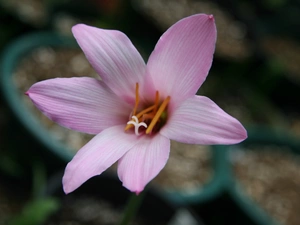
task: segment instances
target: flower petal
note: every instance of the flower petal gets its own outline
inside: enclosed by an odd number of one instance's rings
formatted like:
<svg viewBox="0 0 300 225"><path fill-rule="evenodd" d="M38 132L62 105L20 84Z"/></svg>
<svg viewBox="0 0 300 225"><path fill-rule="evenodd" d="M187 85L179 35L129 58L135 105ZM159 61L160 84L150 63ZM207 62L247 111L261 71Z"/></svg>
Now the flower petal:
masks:
<svg viewBox="0 0 300 225"><path fill-rule="evenodd" d="M121 158L118 163L118 173L119 177L123 184L126 188L133 192L139 193L143 190L147 183L151 181L164 167L169 157L170 147L170 139L158 134L153 137L149 137L145 136L141 139L137 145L136 145Z"/></svg>
<svg viewBox="0 0 300 225"><path fill-rule="evenodd" d="M247 133L245 129L238 120L229 115L216 105L213 101L206 97L202 96L195 96L188 99L171 114L166 125L161 129L160 133L169 138L176 141L191 144L202 144L206 145L213 144L233 144L238 143L247 138Z"/></svg>
<svg viewBox="0 0 300 225"><path fill-rule="evenodd" d="M216 37L216 30L213 15L198 14L183 19L177 22L164 33L158 42L147 63L147 76L150 75L157 90L163 91L165 97L169 94L172 98L176 98L176 104L178 104L189 97L194 95L205 80L212 63L213 55L215 47Z"/></svg>
<svg viewBox="0 0 300 225"><path fill-rule="evenodd" d="M71 162L69 162L65 170L65 173L63 179L63 186L65 193L70 193L76 189L86 181L90 178L103 172L120 158L130 149L137 143L137 136L130 133L124 132L124 126L116 126L107 129L102 132L96 136L82 148L80 149L74 157Z"/></svg>
<svg viewBox="0 0 300 225"><path fill-rule="evenodd" d="M143 77L145 72L145 63L143 59L126 35L119 31L100 29L82 24L78 24L72 28L72 32L81 48L89 61L96 71L100 76L107 86L111 88L115 93L126 101L131 102L135 100L135 86L137 82L141 83Z"/></svg>
<svg viewBox="0 0 300 225"><path fill-rule="evenodd" d="M65 127L82 132L93 134L99 134L102 130L115 125L126 124L131 109L128 104L124 102L120 99L101 81L91 78L83 77L81 78L58 78L42 81L35 84L26 92L38 109L42 111L47 117Z"/></svg>

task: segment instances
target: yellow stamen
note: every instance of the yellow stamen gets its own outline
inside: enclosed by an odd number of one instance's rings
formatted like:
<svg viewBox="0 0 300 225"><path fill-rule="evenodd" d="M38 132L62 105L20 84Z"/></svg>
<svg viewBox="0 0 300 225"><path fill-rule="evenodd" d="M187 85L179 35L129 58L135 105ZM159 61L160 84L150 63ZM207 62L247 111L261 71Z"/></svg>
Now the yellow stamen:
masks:
<svg viewBox="0 0 300 225"><path fill-rule="evenodd" d="M156 113L159 102L159 93L160 92L156 91L156 96L154 105L151 106L143 110L136 115L137 118L139 118L145 114L146 113L150 112L152 109L154 114Z"/></svg>
<svg viewBox="0 0 300 225"><path fill-rule="evenodd" d="M153 119L155 115L156 114L152 113L150 114L144 114L142 117L143 121L147 120L148 119Z"/></svg>
<svg viewBox="0 0 300 225"><path fill-rule="evenodd" d="M170 100L170 96L168 96L162 103L155 115L150 124L146 130L146 132L144 133L149 134L151 132L157 122L167 106Z"/></svg>
<svg viewBox="0 0 300 225"><path fill-rule="evenodd" d="M126 131L133 127L135 125L131 124L127 124L124 130ZM131 121L132 121L132 120L131 119Z"/></svg>
<svg viewBox="0 0 300 225"><path fill-rule="evenodd" d="M136 115L137 118L139 118L144 114L149 112L155 108L155 105L153 105L143 110Z"/></svg>
<svg viewBox="0 0 300 225"><path fill-rule="evenodd" d="M138 119L142 117L143 115L144 114L149 112L155 108L155 105L153 105L143 110L136 115L135 115ZM125 131L133 127L133 125L131 124L127 124L125 128Z"/></svg>
<svg viewBox="0 0 300 225"><path fill-rule="evenodd" d="M135 100L135 104L132 114L132 116L135 116L138 106L139 102L139 85L140 84L136 83L136 94L135 92L136 96ZM135 125L131 124L127 124L125 128L125 131L133 127Z"/></svg>
<svg viewBox="0 0 300 225"><path fill-rule="evenodd" d="M132 113L133 117L136 113L138 107L139 101L139 85L140 84L136 83L136 92L135 105L133 111L133 115Z"/></svg>
<svg viewBox="0 0 300 225"><path fill-rule="evenodd" d="M135 94L136 96L134 108L131 114L132 118L127 124L125 128L125 131L129 130L130 128L135 127L135 132L138 136L138 130L140 126L143 126L148 129L146 129L146 134L150 134L157 123L160 123L160 120L170 100L170 96L169 96L164 100L160 106L159 105L160 96L158 91L156 91L154 104L145 109L138 113L137 112L139 105L140 98L139 97L139 85L137 82L136 84ZM149 120L151 121L149 126L147 127L146 121L150 121Z"/></svg>
<svg viewBox="0 0 300 225"><path fill-rule="evenodd" d="M154 115L157 111L157 107L159 102L159 93L160 92L156 91L155 104L154 102L155 107L153 111L154 111Z"/></svg>

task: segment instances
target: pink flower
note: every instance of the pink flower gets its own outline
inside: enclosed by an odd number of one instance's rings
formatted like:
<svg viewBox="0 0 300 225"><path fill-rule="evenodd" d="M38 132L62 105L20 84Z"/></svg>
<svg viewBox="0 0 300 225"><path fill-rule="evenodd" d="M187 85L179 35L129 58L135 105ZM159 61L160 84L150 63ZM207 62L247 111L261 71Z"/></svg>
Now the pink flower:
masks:
<svg viewBox="0 0 300 225"><path fill-rule="evenodd" d="M194 95L205 80L212 63L216 39L216 30L213 15L198 14L182 19L167 30L159 40L146 65L141 56L126 35L118 31L100 29L81 24L74 26L72 30L77 41L91 64L101 77L101 80L86 77L76 78L59 78L47 80L34 84L26 93L40 110L52 120L67 128L96 135L92 140L79 150L70 163L66 167L63 179L63 186L66 193L72 192L90 178L103 172L118 160L118 175L124 186L133 192L139 193L162 169L168 160L170 148L170 139L181 142L192 144L232 144L240 142L247 137L246 131L240 122L226 113L207 97Z"/></svg>

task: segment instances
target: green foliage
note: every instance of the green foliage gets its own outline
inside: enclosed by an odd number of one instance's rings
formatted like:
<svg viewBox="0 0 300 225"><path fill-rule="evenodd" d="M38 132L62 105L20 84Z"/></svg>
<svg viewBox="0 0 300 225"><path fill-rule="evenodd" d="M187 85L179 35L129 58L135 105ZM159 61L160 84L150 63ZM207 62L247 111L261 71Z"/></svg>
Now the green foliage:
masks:
<svg viewBox="0 0 300 225"><path fill-rule="evenodd" d="M45 198L33 200L27 203L23 209L22 213L14 218L9 222L9 225L39 225L46 221L47 218L54 212L59 209L59 202L56 198L48 197L50 198Z"/></svg>

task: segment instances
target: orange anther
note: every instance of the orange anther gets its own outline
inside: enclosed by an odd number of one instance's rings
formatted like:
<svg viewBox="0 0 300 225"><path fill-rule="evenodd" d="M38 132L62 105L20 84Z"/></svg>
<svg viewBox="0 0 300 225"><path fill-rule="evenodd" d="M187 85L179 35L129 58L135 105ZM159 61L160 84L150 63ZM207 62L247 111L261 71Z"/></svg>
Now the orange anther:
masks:
<svg viewBox="0 0 300 225"><path fill-rule="evenodd" d="M151 114L143 114L142 119L144 121L148 119L153 119L155 115L154 113L149 113Z"/></svg>
<svg viewBox="0 0 300 225"><path fill-rule="evenodd" d="M135 104L134 108L132 112L132 118L134 118L134 120L132 119L128 122L125 128L125 131L135 126L135 127L140 126L140 123L145 124L144 121L148 120L152 120L147 128L147 124L146 126L146 134L147 134L151 133L154 127L159 121L160 118L162 114L166 108L170 100L170 96L167 97L162 103L159 108L159 104L160 96L158 91L156 91L154 104L143 110L137 113L138 108L140 99L139 98L139 85L140 84L136 83L136 87L135 94L136 95ZM136 134L139 133L137 129Z"/></svg>
<svg viewBox="0 0 300 225"><path fill-rule="evenodd" d="M159 102L159 93L160 92L156 91L155 101L154 106L155 104L155 107L153 111L154 111L154 115L157 111L157 110Z"/></svg>
<svg viewBox="0 0 300 225"><path fill-rule="evenodd" d="M135 115L138 107L139 101L139 85L140 84L136 83L136 94L135 105L133 111L133 117Z"/></svg>
<svg viewBox="0 0 300 225"><path fill-rule="evenodd" d="M142 116L143 115L151 111L155 108L155 105L153 105L143 110L136 115L137 118L141 118Z"/></svg>
<svg viewBox="0 0 300 225"><path fill-rule="evenodd" d="M162 114L167 106L170 100L170 96L168 96L163 102L156 113L150 124L146 130L146 134L149 134L152 130Z"/></svg>

